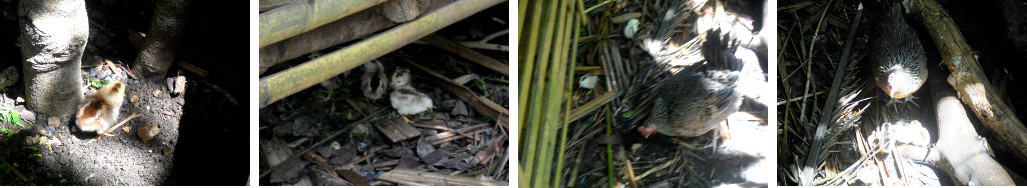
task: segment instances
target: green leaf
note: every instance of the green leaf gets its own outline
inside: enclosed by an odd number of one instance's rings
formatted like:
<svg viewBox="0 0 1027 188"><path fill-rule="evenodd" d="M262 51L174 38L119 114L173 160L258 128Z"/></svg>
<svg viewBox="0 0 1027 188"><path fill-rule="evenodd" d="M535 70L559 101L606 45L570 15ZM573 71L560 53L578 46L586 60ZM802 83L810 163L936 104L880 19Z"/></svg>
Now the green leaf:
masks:
<svg viewBox="0 0 1027 188"><path fill-rule="evenodd" d="M87 182L88 182L90 178L95 177L95 173L91 173L85 180Z"/></svg>
<svg viewBox="0 0 1027 188"><path fill-rule="evenodd" d="M630 110L621 115L622 118L629 118L633 116L637 111L638 110Z"/></svg>

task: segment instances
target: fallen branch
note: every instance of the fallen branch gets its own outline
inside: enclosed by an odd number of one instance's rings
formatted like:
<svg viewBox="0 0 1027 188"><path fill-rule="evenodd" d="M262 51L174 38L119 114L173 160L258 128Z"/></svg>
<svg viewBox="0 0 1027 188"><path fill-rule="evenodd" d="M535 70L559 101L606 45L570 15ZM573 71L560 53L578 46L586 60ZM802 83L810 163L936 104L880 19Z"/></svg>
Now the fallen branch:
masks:
<svg viewBox="0 0 1027 188"><path fill-rule="evenodd" d="M435 34L431 34L421 39L423 41L450 52L480 65L486 68L493 70L502 74L508 76L508 66L497 60L475 51L454 41L451 41Z"/></svg>
<svg viewBox="0 0 1027 188"><path fill-rule="evenodd" d="M35 186L36 185L32 182L17 170L17 169L10 165L7 161L2 158L0 158L0 162L4 162L2 163L9 167L8 169L17 176L23 181L30 184L31 185Z"/></svg>
<svg viewBox="0 0 1027 188"><path fill-rule="evenodd" d="M87 142L87 144L98 140L102 138L104 136L113 136L108 134L111 131L116 129L127 122L128 121L137 117L141 115L134 113L132 115L126 118L113 127L105 131L104 131L95 138Z"/></svg>
<svg viewBox="0 0 1027 188"><path fill-rule="evenodd" d="M954 22L943 8L932 0L902 2L906 7L927 29L942 58L941 62L951 73L946 81L955 89L959 99L970 107L974 113L989 131L993 133L999 142L1014 154L1014 158L1022 164L1027 164L1027 128L999 97L999 92L986 78L984 72L973 56L972 50L968 45Z"/></svg>

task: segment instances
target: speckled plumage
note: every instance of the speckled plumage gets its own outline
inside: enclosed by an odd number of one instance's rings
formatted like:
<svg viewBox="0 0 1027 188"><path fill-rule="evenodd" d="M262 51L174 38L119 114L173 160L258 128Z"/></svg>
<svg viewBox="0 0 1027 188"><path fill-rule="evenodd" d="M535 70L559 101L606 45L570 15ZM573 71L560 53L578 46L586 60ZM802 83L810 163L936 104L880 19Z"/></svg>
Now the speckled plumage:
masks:
<svg viewBox="0 0 1027 188"><path fill-rule="evenodd" d="M919 89L927 79L926 58L924 50L915 32L902 17L901 5L891 6L887 13L880 13L873 16L869 21L875 25L870 31L868 59L872 68L873 77L875 84L891 97L897 99L905 98Z"/></svg>
<svg viewBox="0 0 1027 188"><path fill-rule="evenodd" d="M711 71L681 72L668 79L658 89L659 96L655 99L650 117L645 121L644 127L648 128L665 135L691 137L702 135L715 128L731 114L737 111L741 101L740 93L735 91L738 72L727 70Z"/></svg>
<svg viewBox="0 0 1027 188"><path fill-rule="evenodd" d="M386 92L387 86L386 87L387 78L384 72L384 68L380 62L375 60L375 61L368 62L363 65L365 71L361 78L362 88L364 96L372 100L376 100L381 99Z"/></svg>
<svg viewBox="0 0 1027 188"><path fill-rule="evenodd" d="M699 136L715 128L731 114L736 113L742 100L742 93L737 90L738 84L742 76L741 72L747 61L759 61L755 59L738 58L735 54L740 51L752 49L742 48L738 46L735 38L729 34L724 34L719 30L713 30L707 33L706 39L702 44L702 51L707 63L685 68L661 83L657 90L650 116L638 130L645 136L657 132L665 135L689 137Z"/></svg>
<svg viewBox="0 0 1027 188"><path fill-rule="evenodd" d="M416 91L410 84L410 70L401 68L395 71L392 77L392 86L394 90L390 93L390 102L393 108L396 109L399 114L404 115L417 114L425 111L433 107L433 103L430 97L423 93Z"/></svg>

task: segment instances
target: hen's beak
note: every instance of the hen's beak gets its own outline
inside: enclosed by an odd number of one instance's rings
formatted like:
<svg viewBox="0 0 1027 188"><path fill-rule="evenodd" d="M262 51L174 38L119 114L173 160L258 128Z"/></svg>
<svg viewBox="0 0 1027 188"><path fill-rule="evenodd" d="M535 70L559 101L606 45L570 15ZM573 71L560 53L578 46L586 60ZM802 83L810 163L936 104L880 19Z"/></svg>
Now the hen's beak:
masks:
<svg viewBox="0 0 1027 188"><path fill-rule="evenodd" d="M649 135L650 136L653 132L649 130L644 126L639 126L638 130L643 136L646 140L647 139Z"/></svg>

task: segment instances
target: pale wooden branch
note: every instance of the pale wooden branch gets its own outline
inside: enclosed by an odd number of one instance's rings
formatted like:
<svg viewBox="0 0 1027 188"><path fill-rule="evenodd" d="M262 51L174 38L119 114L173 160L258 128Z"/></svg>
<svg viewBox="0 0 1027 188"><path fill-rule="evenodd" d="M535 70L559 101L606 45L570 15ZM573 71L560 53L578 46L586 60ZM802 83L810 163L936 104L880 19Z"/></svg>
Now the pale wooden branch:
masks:
<svg viewBox="0 0 1027 188"><path fill-rule="evenodd" d="M984 72L973 56L972 50L966 42L956 25L945 10L933 0L922 0L918 1L905 1L906 8L926 27L942 58L941 62L951 73L946 81L955 89L959 99L970 107L988 130L992 132L1000 143L1011 151L1016 156L1012 157L1022 163L1027 163L1027 128L999 97L999 92L986 78Z"/></svg>

